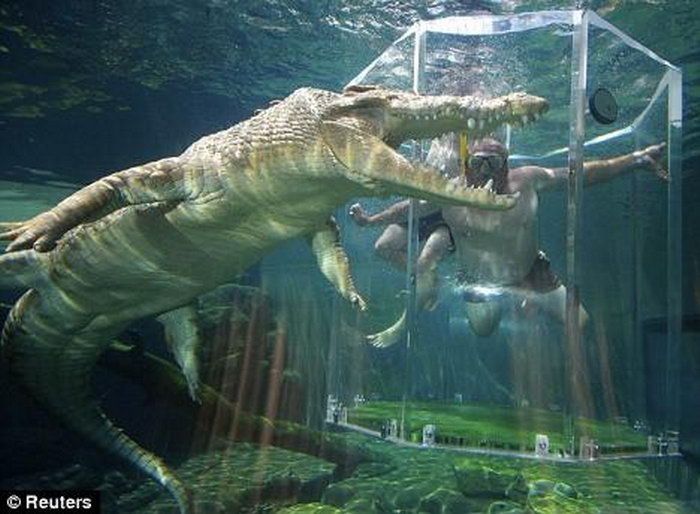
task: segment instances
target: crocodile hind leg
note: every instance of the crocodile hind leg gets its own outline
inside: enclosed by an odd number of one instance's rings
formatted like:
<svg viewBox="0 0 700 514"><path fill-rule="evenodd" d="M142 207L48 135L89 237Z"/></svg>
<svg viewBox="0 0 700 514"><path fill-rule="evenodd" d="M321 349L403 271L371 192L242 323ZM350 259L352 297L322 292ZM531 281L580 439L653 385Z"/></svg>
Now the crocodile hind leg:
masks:
<svg viewBox="0 0 700 514"><path fill-rule="evenodd" d="M59 331L55 322L55 301L42 302L41 293L32 289L23 295L10 312L3 328L1 341L3 353L8 362L11 372L28 391L36 399L70 429L74 430L105 450L132 463L168 490L176 500L182 514L191 514L193 510L190 493L169 468L158 457L142 448L108 420L90 393L90 375L98 357L113 338L115 332L76 331L70 335Z"/></svg>

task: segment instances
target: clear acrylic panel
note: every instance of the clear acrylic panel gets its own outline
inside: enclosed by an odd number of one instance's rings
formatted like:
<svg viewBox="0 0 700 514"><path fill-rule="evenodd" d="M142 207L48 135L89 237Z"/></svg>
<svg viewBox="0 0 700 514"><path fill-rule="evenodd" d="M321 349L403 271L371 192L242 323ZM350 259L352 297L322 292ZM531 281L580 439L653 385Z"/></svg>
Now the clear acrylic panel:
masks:
<svg viewBox="0 0 700 514"><path fill-rule="evenodd" d="M423 428L438 411L456 406L474 417L484 417L483 424L466 435L438 423L439 441L458 441L461 446L497 448L519 451L534 451L535 431L523 438L512 437L504 426L501 434L493 418L504 416L517 429L519 418L537 416L542 409L549 425L555 424L557 434L551 436L561 448L567 423L562 414L564 403L565 358L561 345L551 344L564 338L562 310L558 325L531 306L523 295L505 295L496 301L501 317L498 330L483 336L476 336L470 326L461 296L459 244L455 256L440 262L439 306L430 312L416 308L411 276L402 279L406 285L394 291L394 299L385 289L380 307L383 312L369 328L385 328L388 320L397 318L405 308L409 322L401 343L385 350L372 351L371 368L386 362L405 362L405 403L396 401L402 396L378 391L369 394L385 400L386 417L395 418L400 429L405 422L404 439L420 442ZM381 72L387 61L402 62L396 55L399 44L407 55L424 57L417 68L398 73L405 78L413 74L415 90L430 94L467 94L495 96L521 90L548 98L551 110L535 125L521 129L504 128L495 135L509 146L511 167L535 164L566 166L566 153L556 151L568 145L570 73L571 69L571 13L561 12L509 17L455 18L420 24L377 59ZM544 201L544 210L557 213L539 217L538 225L554 269L565 270L565 197L560 190ZM378 74L372 65L352 82L373 83ZM408 253L409 264L416 261L421 249L416 227L410 237L416 251ZM408 155L429 154L430 141L405 149ZM393 202L366 202L373 212ZM403 369L395 365L385 371L396 374ZM451 216L459 216L460 209L453 209ZM396 292L404 290L405 297L396 297ZM454 174L457 170L443 168L445 172ZM422 45L422 51L416 51L416 44Z"/></svg>
<svg viewBox="0 0 700 514"><path fill-rule="evenodd" d="M662 322L668 335L669 293L681 284L669 284L669 272L674 258L669 227L680 220L669 219L669 181L667 176L672 156L665 151L657 157L658 164L642 163L628 166L621 175L583 189L576 264L581 300L591 319L581 334L579 358L574 367L575 379L572 388L572 415L609 420L615 427L605 445L601 445L601 454L645 450L643 442L628 435L628 428L636 429L636 434L657 437L676 430L677 424L669 425L670 406L677 392L668 389L671 365L657 366L658 361L666 361L669 349L677 344L648 337L649 325ZM618 118L611 123L601 122L589 113L586 117L584 161L607 159L645 149L651 145L664 144L669 150L669 76L676 70L593 15L588 32L587 99L601 87L610 92L618 107ZM584 431L581 436L595 438Z"/></svg>
<svg viewBox="0 0 700 514"><path fill-rule="evenodd" d="M679 325L679 179L680 91L678 70L589 11L563 11L504 16L450 18L417 24L350 83L383 84L430 94L470 94L494 96L520 90L548 98L551 110L534 124L523 129L504 128L494 135L508 146L510 170L532 165L556 171L562 180L535 197L537 246L547 254L551 269L565 286L542 294L493 291L500 317L495 330L478 336L465 310L463 263L458 240L456 253L440 261L437 306L429 311L416 304L416 264L423 242L418 204L414 202L414 217L409 223L408 277L376 256L360 256L365 283L372 288L370 297L379 313L361 328L369 333L385 328L406 309L408 324L398 344L386 349L369 349L363 359L364 375L382 379L365 381L339 394L369 400L349 409L350 424L387 433L393 419L398 428L388 435L418 444L432 441L453 450L534 455L545 434L549 443L543 457L581 461L665 452L677 449L674 369L677 365ZM617 117L603 124L589 110L589 98L602 87L617 101ZM666 145L655 165L635 161L631 154L660 142ZM369 254L384 228L363 229L363 237L348 236ZM430 141L402 147L406 154L431 161ZM587 186L587 172L603 162L603 184ZM373 213L398 201L394 198L385 201L369 200L363 203ZM463 208L445 207L442 212L449 226Z"/></svg>

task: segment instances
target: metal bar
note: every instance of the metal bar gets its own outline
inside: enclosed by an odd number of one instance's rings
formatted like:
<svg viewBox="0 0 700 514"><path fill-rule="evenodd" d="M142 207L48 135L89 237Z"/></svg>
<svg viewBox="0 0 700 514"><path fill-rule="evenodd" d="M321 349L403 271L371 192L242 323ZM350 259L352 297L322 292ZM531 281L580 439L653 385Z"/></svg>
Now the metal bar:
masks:
<svg viewBox="0 0 700 514"><path fill-rule="evenodd" d="M505 34L536 29L552 25L571 25L572 19L580 11L570 10L551 10L505 15L455 16L431 20L423 22L424 31L430 32L464 36Z"/></svg>
<svg viewBox="0 0 700 514"><path fill-rule="evenodd" d="M408 293L406 297L406 332L403 393L400 418L399 436L403 439L405 435L406 403L409 394L411 371L411 349L415 331L416 289L416 265L417 253L419 246L416 213L416 200L410 199L408 218L407 253L406 264L406 289ZM423 78L425 66L426 50L426 33L421 22L414 26L415 32L413 62L413 91L418 94L423 88ZM420 159L422 150L420 143L414 143L414 158Z"/></svg>
<svg viewBox="0 0 700 514"><path fill-rule="evenodd" d="M566 318L566 337L568 353L567 372L569 379L569 390L567 396L567 414L571 416L575 410L575 399L577 391L578 364L578 357L580 348L579 309L580 305L578 265L577 259L581 221L581 211L583 184L583 142L585 135L585 104L587 79L588 15L588 11L578 11L573 21L571 68L570 132L569 145L569 168L567 202L566 255L567 269Z"/></svg>
<svg viewBox="0 0 700 514"><path fill-rule="evenodd" d="M681 207L682 187L682 73L672 69L669 73L668 117L668 169L669 175L667 213L667 314L668 320L666 361L667 365L666 389L668 410L665 422L666 430L678 430L680 426L680 381L682 314L682 211Z"/></svg>

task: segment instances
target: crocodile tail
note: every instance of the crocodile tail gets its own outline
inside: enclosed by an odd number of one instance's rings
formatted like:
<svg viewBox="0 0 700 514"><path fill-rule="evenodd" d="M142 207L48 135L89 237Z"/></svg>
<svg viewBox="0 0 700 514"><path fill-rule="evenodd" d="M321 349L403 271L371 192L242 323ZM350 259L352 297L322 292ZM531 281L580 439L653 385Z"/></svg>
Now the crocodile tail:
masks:
<svg viewBox="0 0 700 514"><path fill-rule="evenodd" d="M26 250L22 251L0 254L0 289L7 288L31 287L37 284L41 275L40 272L40 262L36 252L32 250Z"/></svg>
<svg viewBox="0 0 700 514"><path fill-rule="evenodd" d="M9 364L10 370L37 400L69 428L84 436L101 448L128 461L163 486L174 498L178 504L181 514L191 514L194 510L189 490L159 458L141 447L107 419L90 392L90 376L98 358L112 338L94 333L69 338L53 330L49 324L41 323L40 295L36 290L30 290L14 305L4 325L1 340L3 353Z"/></svg>

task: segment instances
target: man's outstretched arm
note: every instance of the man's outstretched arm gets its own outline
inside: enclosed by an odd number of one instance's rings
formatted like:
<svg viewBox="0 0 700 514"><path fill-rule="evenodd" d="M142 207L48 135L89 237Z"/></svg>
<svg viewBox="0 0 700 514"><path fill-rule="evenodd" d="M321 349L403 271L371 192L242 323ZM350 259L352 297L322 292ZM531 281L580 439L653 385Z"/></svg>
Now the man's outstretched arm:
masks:
<svg viewBox="0 0 700 514"><path fill-rule="evenodd" d="M357 224L361 226L370 225L386 225L396 223L403 223L407 222L410 205L410 200L405 200L396 203L384 210L372 215L368 214L359 203L354 204L350 207L349 214ZM430 214L439 210L440 208L423 200L419 200L417 206L417 215L420 217Z"/></svg>
<svg viewBox="0 0 700 514"><path fill-rule="evenodd" d="M650 167L660 178L667 180L667 174L659 162L665 148L666 144L652 145L640 150L612 158L588 161L584 163L584 185L587 186L611 180L618 176L632 171L639 166ZM568 180L569 168L546 168L535 166L526 166L512 170L511 175L511 181L522 187L526 182L532 184L536 190L554 189L564 187Z"/></svg>

